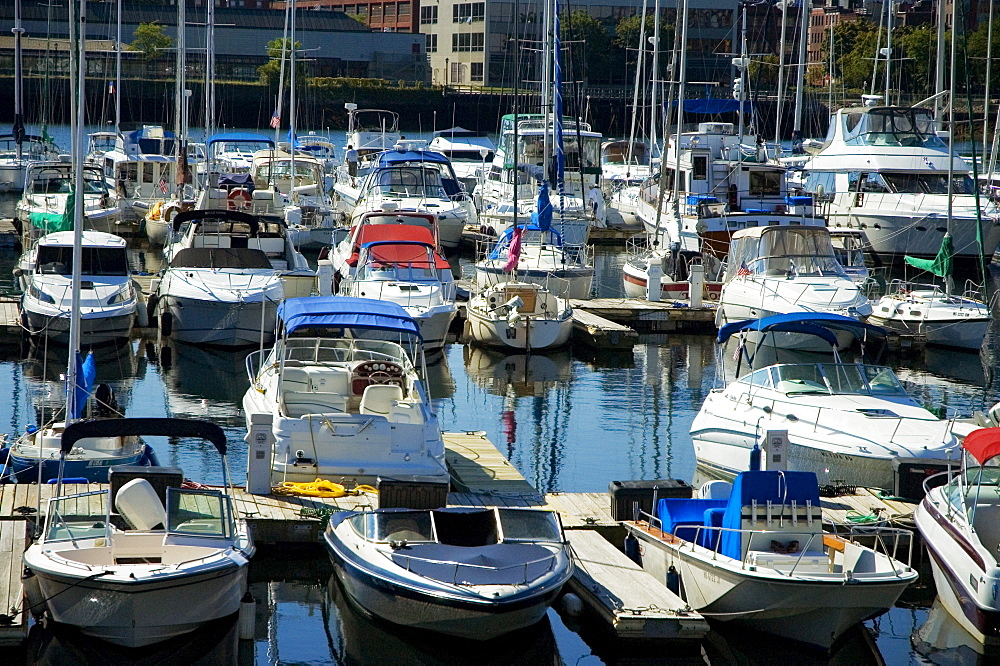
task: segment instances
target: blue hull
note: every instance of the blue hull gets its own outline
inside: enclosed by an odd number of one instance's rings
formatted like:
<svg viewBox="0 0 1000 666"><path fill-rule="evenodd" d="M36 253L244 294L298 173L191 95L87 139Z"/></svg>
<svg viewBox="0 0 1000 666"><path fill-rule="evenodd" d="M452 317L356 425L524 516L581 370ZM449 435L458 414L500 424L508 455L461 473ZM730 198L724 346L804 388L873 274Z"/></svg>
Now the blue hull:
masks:
<svg viewBox="0 0 1000 666"><path fill-rule="evenodd" d="M85 479L91 483L108 483L109 468L113 465L150 465L150 454L145 452L141 454L109 458L103 458L99 460L67 460L64 467L63 479ZM10 466L19 483L32 483L38 481L38 460L34 458L10 455ZM41 483L47 483L58 478L59 470L59 461L50 459L42 461Z"/></svg>

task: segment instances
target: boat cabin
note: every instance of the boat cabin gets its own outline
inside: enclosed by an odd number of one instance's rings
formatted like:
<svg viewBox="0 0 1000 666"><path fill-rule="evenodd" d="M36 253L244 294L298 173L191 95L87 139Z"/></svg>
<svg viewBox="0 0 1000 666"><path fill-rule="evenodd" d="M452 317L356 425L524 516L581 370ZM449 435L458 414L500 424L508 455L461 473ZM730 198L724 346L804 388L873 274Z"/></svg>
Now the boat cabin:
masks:
<svg viewBox="0 0 1000 666"><path fill-rule="evenodd" d="M772 226L754 227L737 231L732 237L724 280L728 282L739 277L755 275L787 277L822 276L846 276L836 257L828 229L824 226Z"/></svg>

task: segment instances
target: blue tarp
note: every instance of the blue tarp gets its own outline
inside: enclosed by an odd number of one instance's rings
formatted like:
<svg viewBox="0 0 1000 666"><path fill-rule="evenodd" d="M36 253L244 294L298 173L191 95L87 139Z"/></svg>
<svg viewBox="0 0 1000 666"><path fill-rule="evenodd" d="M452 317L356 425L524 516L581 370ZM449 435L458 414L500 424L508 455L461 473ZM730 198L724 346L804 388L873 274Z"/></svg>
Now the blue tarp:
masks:
<svg viewBox="0 0 1000 666"><path fill-rule="evenodd" d="M719 329L717 340L721 345L732 335L744 331L761 331L792 332L812 334L824 339L834 347L837 343L836 338L829 329L853 331L859 337L863 337L866 332L871 332L881 337L886 336L886 331L880 327L865 323L852 318L831 313L819 313L798 312L771 316L755 320L745 320L726 324Z"/></svg>
<svg viewBox="0 0 1000 666"><path fill-rule="evenodd" d="M536 212L532 214L532 222L535 223L540 231L547 231L551 229L553 214L553 210L550 199L547 185L543 182L539 188L536 206Z"/></svg>
<svg viewBox="0 0 1000 666"><path fill-rule="evenodd" d="M790 507L793 499L798 507L804 507L809 500L815 508L820 506L817 476L812 472L790 471L746 471L740 473L735 479L725 512L722 526L731 530L742 530L742 507L751 505L753 500L757 500L760 515L769 500L774 505L786 505ZM720 553L735 559L743 559L741 534L737 531L723 531Z"/></svg>
<svg viewBox="0 0 1000 666"><path fill-rule="evenodd" d="M707 99L686 99L684 102L684 113L712 115L735 112L740 111L740 102L734 99L714 98ZM752 103L748 101L744 101L744 112L749 113L753 112L753 107ZM677 103L675 99L672 106L676 107Z"/></svg>
<svg viewBox="0 0 1000 666"><path fill-rule="evenodd" d="M228 132L216 134L208 138L206 145L209 147L218 142L234 142L257 143L265 143L273 148L275 143L272 138L260 134L245 132Z"/></svg>
<svg viewBox="0 0 1000 666"><path fill-rule="evenodd" d="M417 324L399 304L381 300L336 296L330 297L307 297L287 299L278 305L277 317L283 322L286 335L305 327L380 330L412 335L422 339Z"/></svg>
<svg viewBox="0 0 1000 666"><path fill-rule="evenodd" d="M377 166L387 166L400 163L413 162L449 163L449 159L443 154L433 151L428 150L414 151L408 151L390 150L379 154L377 162Z"/></svg>
<svg viewBox="0 0 1000 666"><path fill-rule="evenodd" d="M73 420L81 418L83 411L88 399L96 377L96 362L92 353L88 353L85 361L78 352L76 358L76 384L74 394L74 399L73 412L70 416Z"/></svg>

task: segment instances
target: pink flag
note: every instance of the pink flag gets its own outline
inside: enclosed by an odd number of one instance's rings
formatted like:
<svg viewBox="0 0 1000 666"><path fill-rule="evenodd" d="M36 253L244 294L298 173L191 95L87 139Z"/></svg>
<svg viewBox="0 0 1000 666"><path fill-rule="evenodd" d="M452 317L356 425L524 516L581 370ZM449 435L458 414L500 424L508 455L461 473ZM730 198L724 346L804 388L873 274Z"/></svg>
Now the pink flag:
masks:
<svg viewBox="0 0 1000 666"><path fill-rule="evenodd" d="M513 272L516 270L519 258L521 247L522 228L516 225L515 227L512 240L508 250L508 260L504 267L504 272Z"/></svg>

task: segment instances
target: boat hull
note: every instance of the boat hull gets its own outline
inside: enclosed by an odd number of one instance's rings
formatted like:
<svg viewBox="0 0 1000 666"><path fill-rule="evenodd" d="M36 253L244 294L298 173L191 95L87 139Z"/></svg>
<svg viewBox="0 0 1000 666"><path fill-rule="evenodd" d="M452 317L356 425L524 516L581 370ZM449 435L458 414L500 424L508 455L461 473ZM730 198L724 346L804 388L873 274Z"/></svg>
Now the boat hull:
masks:
<svg viewBox="0 0 1000 666"><path fill-rule="evenodd" d="M134 312L107 317L90 317L82 319L80 323L80 332L81 344L92 345L107 343L129 338L135 318ZM65 344L69 341L70 318L61 316L50 316L23 308L23 323L27 328L29 335L46 337L54 341Z"/></svg>
<svg viewBox="0 0 1000 666"><path fill-rule="evenodd" d="M476 343L488 346L522 351L552 349L568 344L572 332L573 324L571 317L561 320L550 320L526 317L513 324L504 319L484 318L473 312L469 312L468 317L469 334Z"/></svg>
<svg viewBox="0 0 1000 666"><path fill-rule="evenodd" d="M937 346L971 350L979 350L988 331L991 323L989 319L974 319L927 321L921 321L906 323L897 319L885 319L873 314L868 320L872 323L904 334L915 334L924 336L928 344Z"/></svg>
<svg viewBox="0 0 1000 666"><path fill-rule="evenodd" d="M941 214L936 215L914 210L912 214L901 214L895 209L886 207L880 210L860 210L852 208L843 209L831 208L827 216L829 228L859 228L864 230L873 248L879 255L900 256L906 255L931 258L937 255L947 228L945 215ZM955 256L962 259L979 259L975 219L964 218L953 221L951 232ZM1000 241L1000 226L983 221L983 250L990 253Z"/></svg>
<svg viewBox="0 0 1000 666"><path fill-rule="evenodd" d="M233 302L200 300L164 294L159 299L157 306L161 332L165 332L164 316L170 316L169 336L178 341L193 344L206 344L224 347L238 347L273 343L277 303L267 300Z"/></svg>
<svg viewBox="0 0 1000 666"><path fill-rule="evenodd" d="M574 268L565 270L527 269L519 267L515 273L518 281L536 284L546 287L549 291L560 298L581 299L590 299L595 269L588 267ZM495 285L511 281L511 274L501 262L480 262L476 267L476 281L480 292Z"/></svg>
<svg viewBox="0 0 1000 666"><path fill-rule="evenodd" d="M144 452L131 455L81 459L68 458L65 462L63 473L64 479L85 479L91 483L108 483L110 467L116 465L144 465ZM38 481L38 460L29 456L22 456L10 454L11 471L21 483L33 483ZM59 461L55 458L41 461L41 482L46 483L59 477Z"/></svg>

